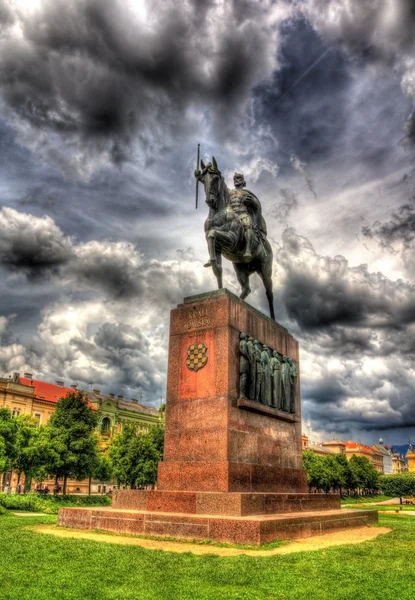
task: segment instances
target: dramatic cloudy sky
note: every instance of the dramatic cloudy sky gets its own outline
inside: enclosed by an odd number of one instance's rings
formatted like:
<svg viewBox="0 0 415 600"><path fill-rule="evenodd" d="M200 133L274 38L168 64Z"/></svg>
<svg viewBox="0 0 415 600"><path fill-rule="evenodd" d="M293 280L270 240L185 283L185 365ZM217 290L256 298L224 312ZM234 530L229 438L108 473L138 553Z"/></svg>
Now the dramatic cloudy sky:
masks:
<svg viewBox="0 0 415 600"><path fill-rule="evenodd" d="M381 435L390 444L415 440L415 111L415 2L409 0L148 0L0 0L0 339L0 374L30 371L39 379L92 386L158 405L165 392L169 310L186 296L215 288L214 276L202 266L207 256L203 231L205 208L194 209L194 168L198 141L205 160L214 154L230 185L234 170L244 171L249 187L260 197L274 251L274 278L276 318L300 340L304 429L313 439L352 438L371 443ZM266 312L265 296L259 280L253 276L250 303ZM224 276L229 290L239 292L229 262Z"/></svg>

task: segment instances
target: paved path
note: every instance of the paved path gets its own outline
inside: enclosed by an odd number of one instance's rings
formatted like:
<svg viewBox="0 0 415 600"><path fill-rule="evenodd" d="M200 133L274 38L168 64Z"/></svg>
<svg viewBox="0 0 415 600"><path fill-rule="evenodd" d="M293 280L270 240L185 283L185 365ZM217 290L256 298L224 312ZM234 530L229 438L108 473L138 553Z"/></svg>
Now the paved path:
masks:
<svg viewBox="0 0 415 600"><path fill-rule="evenodd" d="M115 544L140 546L146 549L166 551L180 553L191 553L197 555L212 554L225 557L242 555L255 556L264 556L285 555L299 552L320 550L334 546L349 544L356 544L371 540L388 533L393 530L385 527L364 527L312 537L304 539L294 540L283 546L268 550L253 550L234 548L224 548L213 546L195 544L188 542L162 541L129 536L114 535L83 530L67 529L56 526L48 526L42 525L29 528L38 533L57 536L62 538L83 539Z"/></svg>
<svg viewBox="0 0 415 600"><path fill-rule="evenodd" d="M26 512L20 511L18 512L13 512L12 514L19 517L28 517L45 516L45 513L33 512Z"/></svg>

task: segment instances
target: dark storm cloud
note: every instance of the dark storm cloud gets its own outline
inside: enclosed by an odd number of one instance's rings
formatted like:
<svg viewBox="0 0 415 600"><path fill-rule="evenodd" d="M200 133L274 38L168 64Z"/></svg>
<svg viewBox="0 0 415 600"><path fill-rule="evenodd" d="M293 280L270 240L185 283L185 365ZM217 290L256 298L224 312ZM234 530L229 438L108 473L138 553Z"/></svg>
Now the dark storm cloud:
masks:
<svg viewBox="0 0 415 600"><path fill-rule="evenodd" d="M297 195L294 190L288 188L284 188L279 190L279 202L273 206L271 214L275 218L277 222L287 227L289 226L289 218L292 211L298 207L298 199Z"/></svg>
<svg viewBox="0 0 415 600"><path fill-rule="evenodd" d="M390 248L395 241L402 242L404 246L408 248L413 247L415 240L415 208L407 204L401 206L392 216L389 221L382 223L377 221L371 225L362 228L362 233L367 237L374 237L379 240L380 244L386 248Z"/></svg>
<svg viewBox="0 0 415 600"><path fill-rule="evenodd" d="M413 321L415 314L414 286L401 280L394 282L381 274L369 272L367 265L351 267L343 256L330 257L318 256L311 244L306 238L297 235L291 228L283 233L283 246L277 256L278 262L286 269L287 273L281 292L288 316L299 324L303 330L323 328L338 325L378 328L403 326Z"/></svg>
<svg viewBox="0 0 415 600"><path fill-rule="evenodd" d="M382 248L392 253L396 253L400 251L402 260L409 275L415 272L414 264L415 254L415 209L413 205L408 204L404 204L397 209L391 216L389 220L382 223L377 221L371 225L362 228L362 232L365 237L376 239Z"/></svg>
<svg viewBox="0 0 415 600"><path fill-rule="evenodd" d="M347 129L348 119L345 114L348 109L347 92L352 82L349 65L345 57L334 48L327 52L328 48L324 41L304 19L298 18L285 22L281 28L281 42L279 55L280 67L273 75L272 81L261 84L255 90L255 109L258 122L265 121L269 124L279 143L279 161L282 166L291 167L290 157L294 154L306 163L329 155L337 141ZM296 85L305 72L314 64L312 70ZM315 63L322 56L322 60Z"/></svg>
<svg viewBox="0 0 415 600"><path fill-rule="evenodd" d="M15 18L12 10L7 0L0 0L0 34L3 28L5 28L14 23Z"/></svg>
<svg viewBox="0 0 415 600"><path fill-rule="evenodd" d="M68 267L66 272L69 276L74 276L76 281L83 284L92 289L98 287L104 291L113 298L130 298L134 296L141 296L143 292L143 286L138 271L138 267L140 262L139 257L135 249L131 244L121 243L89 242L78 246L75 250L76 258Z"/></svg>
<svg viewBox="0 0 415 600"><path fill-rule="evenodd" d="M351 267L343 256L330 257L319 255L309 241L288 228L283 235L283 244L276 257L279 266L283 268L279 291L288 317L291 321L290 330L296 327L303 354L301 382L304 402L303 417L312 420L314 429L339 434L358 430L362 432L414 426L413 399L415 344L415 315L414 286L402 280L393 281L379 273L371 273L365 265Z"/></svg>
<svg viewBox="0 0 415 600"><path fill-rule="evenodd" d="M415 102L415 68L413 62L415 47L414 29L415 25L415 9L413 0L402 0L398 2L379 0L352 0L346 3L342 0L329 0L325 2L318 0L301 0L295 4L327 42L343 49L353 60L371 62L379 67L394 68L402 77L401 85L406 94ZM406 133L405 142L409 143L413 142L413 117L406 122Z"/></svg>
<svg viewBox="0 0 415 600"><path fill-rule="evenodd" d="M105 323L100 328L94 338L95 343L99 346L106 349L111 350L123 349L128 350L138 350L144 352L148 351L150 345L148 341L139 329L125 324L117 324Z"/></svg>
<svg viewBox="0 0 415 600"><path fill-rule="evenodd" d="M55 268L67 262L71 256L71 242L55 224L51 218L47 217L40 219L28 214L18 212L6 207L0 210L0 262L12 268L23 269L30 274Z"/></svg>
<svg viewBox="0 0 415 600"><path fill-rule="evenodd" d="M174 131L186 127L186 110L193 103L200 103L212 110L217 133L226 128L227 135L232 132L233 116L237 120L251 87L270 72L274 63L275 33L261 21L264 12L253 2L247 2L239 18L234 21L233 14L240 11L238 3L221 7L209 3L189 2L178 7L173 1L149 2L147 14L140 14L133 4L117 0L110 3L96 0L53 0L30 12L16 11L14 16L18 19L23 36L17 36L11 27L0 42L0 91L13 116L23 142L46 132L65 137L67 149L57 151L53 140L42 137L32 146L47 154L48 160L64 170L69 158L72 162L67 171L84 172L89 161L93 169L95 157L104 155L117 164L129 158L133 138L139 141L150 156L159 150ZM5 16L4 27L10 20L10 10ZM26 126L33 130L28 139ZM76 151L82 155L79 162Z"/></svg>
<svg viewBox="0 0 415 600"><path fill-rule="evenodd" d="M209 273L198 274L194 267L192 252L187 252L187 258L182 256L169 261L155 260L145 260L135 245L127 242L113 242L106 240L82 243L64 236L60 229L50 217L37 217L8 208L3 208L0 212L0 265L25 278L49 279L52 275L56 287L70 286L72 295L77 291L83 294L101 292L109 299L125 302L144 299L155 303L160 307L168 307L179 302L184 295L191 295L203 283L209 285ZM51 297L55 291L50 290Z"/></svg>
<svg viewBox="0 0 415 600"><path fill-rule="evenodd" d="M71 343L75 349L82 352L83 356L97 365L106 368L111 375L110 379L101 373L96 371L90 374L96 383L102 383L118 390L132 388L140 388L148 392L152 395L160 393L160 384L162 378L152 357L151 345L149 341L139 328L122 323L103 323L92 340L73 339ZM72 369L71 374L77 379L82 378L82 373Z"/></svg>

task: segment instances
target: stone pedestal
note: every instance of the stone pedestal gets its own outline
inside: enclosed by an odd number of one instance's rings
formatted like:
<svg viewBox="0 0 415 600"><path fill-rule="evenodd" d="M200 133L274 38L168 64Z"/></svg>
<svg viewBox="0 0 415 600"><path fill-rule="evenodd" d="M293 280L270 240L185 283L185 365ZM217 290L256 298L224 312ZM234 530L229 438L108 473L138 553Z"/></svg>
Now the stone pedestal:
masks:
<svg viewBox="0 0 415 600"><path fill-rule="evenodd" d="M297 381L296 411L294 415L248 400L238 403L239 391L239 334L243 332L271 348L292 358L298 369L298 344L286 330L225 290L221 290L210 294L188 298L171 313L169 361L164 461L159 465L158 490L214 491L219 492L307 492L306 473L301 466L301 431L299 386Z"/></svg>
<svg viewBox="0 0 415 600"><path fill-rule="evenodd" d="M60 509L59 518L60 525L104 529L112 531L197 538L209 538L220 541L258 544L278 538L302 537L377 521L377 512L361 511L346 514L340 510L340 498L332 494L307 494L306 474L302 467L301 420L298 343L285 329L226 290L187 298L171 314L164 460L159 464L157 492L115 491L112 509ZM240 398L240 333L244 333L293 360L298 375L295 398L295 412L291 413L244 398Z"/></svg>

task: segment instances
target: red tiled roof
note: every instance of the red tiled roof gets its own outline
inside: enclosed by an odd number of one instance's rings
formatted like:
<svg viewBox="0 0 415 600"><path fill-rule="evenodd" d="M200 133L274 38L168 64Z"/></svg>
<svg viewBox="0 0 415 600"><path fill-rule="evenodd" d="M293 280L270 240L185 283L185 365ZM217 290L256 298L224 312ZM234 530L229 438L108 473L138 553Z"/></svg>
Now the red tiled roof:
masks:
<svg viewBox="0 0 415 600"><path fill-rule="evenodd" d="M54 384L49 383L37 380L31 380L20 376L20 381L23 385L30 386L34 387L34 394L35 398L44 401L51 402L55 404L57 403L59 399L65 397L68 392L73 392L75 388L68 388ZM88 402L89 405L92 410L97 410L95 406Z"/></svg>
<svg viewBox="0 0 415 600"><path fill-rule="evenodd" d="M373 451L369 446L355 442L351 441L347 441L349 442L345 442L346 449L355 450L360 450L369 454L373 454Z"/></svg>

